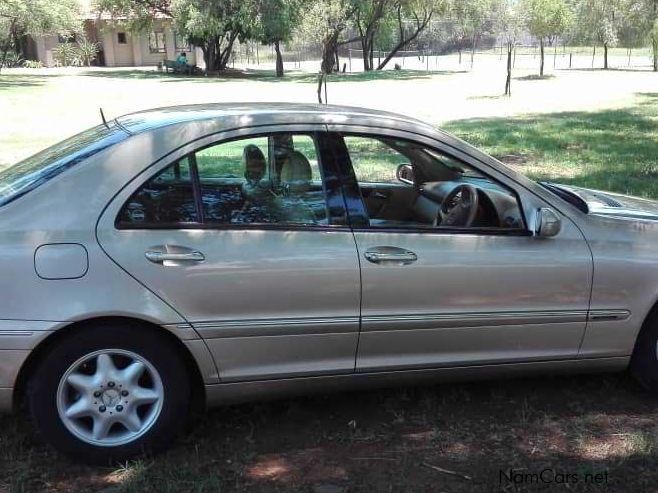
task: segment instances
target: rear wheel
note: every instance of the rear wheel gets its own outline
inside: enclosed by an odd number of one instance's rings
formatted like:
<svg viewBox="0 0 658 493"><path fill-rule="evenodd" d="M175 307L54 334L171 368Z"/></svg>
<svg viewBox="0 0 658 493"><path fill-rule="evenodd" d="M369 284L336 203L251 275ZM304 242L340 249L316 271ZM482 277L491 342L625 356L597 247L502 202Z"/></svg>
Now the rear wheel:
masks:
<svg viewBox="0 0 658 493"><path fill-rule="evenodd" d="M650 315L645 324L638 337L631 361L631 373L641 385L650 391L658 394L658 313L654 313Z"/></svg>
<svg viewBox="0 0 658 493"><path fill-rule="evenodd" d="M51 350L35 371L28 387L29 408L40 434L58 450L79 460L91 463L105 463L127 459L146 452L156 451L166 446L175 435L188 412L190 400L190 384L185 365L175 346L167 339L149 328L135 324L117 325L109 323L83 329L60 341Z"/></svg>

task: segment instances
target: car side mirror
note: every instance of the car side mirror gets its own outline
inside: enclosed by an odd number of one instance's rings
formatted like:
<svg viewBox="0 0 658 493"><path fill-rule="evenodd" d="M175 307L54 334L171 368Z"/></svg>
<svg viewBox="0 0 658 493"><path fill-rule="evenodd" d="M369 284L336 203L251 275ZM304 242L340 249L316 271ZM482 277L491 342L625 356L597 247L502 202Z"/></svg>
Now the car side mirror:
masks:
<svg viewBox="0 0 658 493"><path fill-rule="evenodd" d="M414 170L412 164L402 164L397 167L396 176L398 180L406 184L414 185L415 181L414 180Z"/></svg>
<svg viewBox="0 0 658 493"><path fill-rule="evenodd" d="M548 238L558 235L561 230L561 220L557 213L552 208L538 208L535 224L535 228L534 232L536 237Z"/></svg>

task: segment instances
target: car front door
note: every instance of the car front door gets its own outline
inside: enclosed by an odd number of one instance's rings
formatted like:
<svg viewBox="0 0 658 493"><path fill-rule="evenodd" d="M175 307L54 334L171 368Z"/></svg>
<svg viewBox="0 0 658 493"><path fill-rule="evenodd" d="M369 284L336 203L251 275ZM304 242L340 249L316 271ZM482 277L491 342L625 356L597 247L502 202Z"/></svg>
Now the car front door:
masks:
<svg viewBox="0 0 658 493"><path fill-rule="evenodd" d="M362 283L361 330L357 359L357 371L361 372L566 359L577 357L586 324L592 272L591 254L581 233L567 217L561 215L562 229L556 237L534 238L526 225L537 210L548 205L495 170L459 151L433 139L396 131L383 132L373 128L332 125L331 130L360 258ZM487 194L481 197L476 220L470 227L451 227L449 219L437 226L433 220L448 189L464 183L473 185ZM401 182L396 175L397 165L411 162L415 173L425 175L427 179L415 184ZM375 193L382 203L372 205Z"/></svg>
<svg viewBox="0 0 658 493"><path fill-rule="evenodd" d="M323 149L326 135L319 127L298 134L278 130L245 138L243 128L240 139L225 134L220 141L206 140L193 149L183 149L165 164L150 167L145 177L121 192L99 221L98 238L103 248L121 267L180 312L204 338L215 359L223 382L353 372L359 325L360 282L358 260L337 179Z"/></svg>

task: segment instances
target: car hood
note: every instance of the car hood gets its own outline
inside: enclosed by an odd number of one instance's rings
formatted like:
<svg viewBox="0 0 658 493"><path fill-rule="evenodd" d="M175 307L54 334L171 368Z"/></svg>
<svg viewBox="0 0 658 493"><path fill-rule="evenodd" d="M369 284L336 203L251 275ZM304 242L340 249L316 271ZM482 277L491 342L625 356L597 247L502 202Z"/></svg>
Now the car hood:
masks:
<svg viewBox="0 0 658 493"><path fill-rule="evenodd" d="M550 184L567 192L574 194L587 204L589 214L611 216L623 218L654 221L658 221L658 201L608 192L554 183Z"/></svg>

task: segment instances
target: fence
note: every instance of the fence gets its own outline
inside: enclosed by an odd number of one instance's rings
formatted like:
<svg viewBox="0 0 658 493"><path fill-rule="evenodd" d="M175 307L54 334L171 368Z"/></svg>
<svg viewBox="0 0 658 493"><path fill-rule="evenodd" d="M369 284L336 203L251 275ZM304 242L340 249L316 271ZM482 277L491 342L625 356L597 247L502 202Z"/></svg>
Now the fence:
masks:
<svg viewBox="0 0 658 493"><path fill-rule="evenodd" d="M394 69L397 64L402 69L432 71L459 71L475 69L482 67L492 68L498 64L504 71L507 61L507 49L505 45L500 45L494 48L471 50L447 53L437 50L406 50L397 52L387 65L385 69ZM603 47L559 46L545 46L545 71L572 69L592 69L603 68ZM248 42L236 44L231 61L231 67L243 69L274 69L275 55L273 46ZM315 45L298 45L282 46L282 53L285 69L318 72L321 50ZM650 48L609 48L608 53L609 67L619 69L647 69L652 67L652 52ZM513 68L520 70L531 70L538 69L540 52L538 45L517 45L513 52ZM339 48L339 69L348 73L363 72L362 50L346 45ZM374 50L373 56L376 68L389 53L385 51Z"/></svg>

